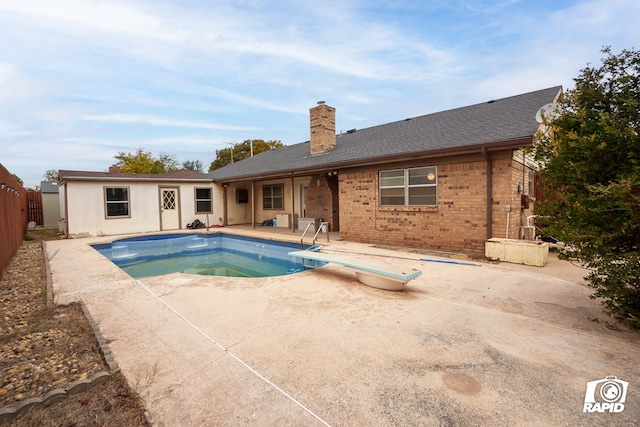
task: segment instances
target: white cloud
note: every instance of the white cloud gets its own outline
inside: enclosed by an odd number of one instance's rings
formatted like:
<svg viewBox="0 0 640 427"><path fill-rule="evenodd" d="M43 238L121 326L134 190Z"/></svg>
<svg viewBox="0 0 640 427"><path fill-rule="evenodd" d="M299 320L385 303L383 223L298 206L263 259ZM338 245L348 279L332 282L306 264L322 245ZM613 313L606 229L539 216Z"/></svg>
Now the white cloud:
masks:
<svg viewBox="0 0 640 427"><path fill-rule="evenodd" d="M28 75L15 64L4 62L0 62L0 111L7 107L12 110L18 106L26 103L44 99L53 92L53 85L44 78L36 78Z"/></svg>
<svg viewBox="0 0 640 427"><path fill-rule="evenodd" d="M0 138L6 138L20 136L28 135L30 133L19 128L21 127L18 126L3 120L0 120Z"/></svg>
<svg viewBox="0 0 640 427"><path fill-rule="evenodd" d="M185 37L163 26L162 20L151 14L132 7L130 2L105 1L91 0L59 0L52 2L45 0L33 0L21 2L6 0L0 2L0 10L38 20L40 25L47 26L55 26L66 31L83 31L87 28L95 30L134 36L150 37L170 41L180 41Z"/></svg>
<svg viewBox="0 0 640 427"><path fill-rule="evenodd" d="M253 131L257 128L246 126L235 126L222 124L208 123L169 119L147 115L125 114L106 114L104 115L85 115L80 118L81 120L117 123L137 123L163 127L173 127L222 130L235 131Z"/></svg>
<svg viewBox="0 0 640 427"><path fill-rule="evenodd" d="M102 40L109 36L99 34L103 32L128 37L128 41L118 48L144 55L136 46L150 50L149 54L162 63L167 55L176 59L193 51L206 55L220 55L245 56L272 57L304 64L351 76L375 79L420 80L432 74L433 65L451 61L449 53L430 45L426 41L406 36L398 29L380 22L360 22L355 12L346 7L339 8L340 13L324 8L306 8L298 23L289 20L287 10L265 16L245 13L242 9L232 8L216 2L209 6L202 15L201 10L175 9L145 11L143 6L136 7L128 3L105 3L64 0L64 4L45 2L26 2L14 4L10 10L43 18L50 22L59 22L63 30ZM87 28L100 31L96 34L86 34ZM317 20L327 25L313 24ZM315 32L308 31L310 23Z"/></svg>
<svg viewBox="0 0 640 427"><path fill-rule="evenodd" d="M640 2L632 0L609 0L605 2L597 0L591 0L578 3L565 9L553 13L550 18L550 23L559 38L570 38L582 44L595 40L600 46L609 44L617 40L625 40L636 43L640 38L640 28L637 24L637 18L640 14ZM635 47L633 46L617 46L618 49Z"/></svg>
<svg viewBox="0 0 640 427"><path fill-rule="evenodd" d="M264 110L277 111L295 114L300 114L300 108L274 101L262 98L240 94L229 90L210 87L208 87L206 92L213 94L222 99L246 106L256 107Z"/></svg>

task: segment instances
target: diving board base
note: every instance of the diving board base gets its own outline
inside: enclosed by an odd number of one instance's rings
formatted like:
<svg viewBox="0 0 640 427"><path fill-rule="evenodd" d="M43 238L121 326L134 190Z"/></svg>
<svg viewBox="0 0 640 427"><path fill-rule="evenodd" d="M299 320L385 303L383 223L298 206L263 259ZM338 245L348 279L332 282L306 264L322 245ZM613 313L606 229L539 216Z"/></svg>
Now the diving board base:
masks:
<svg viewBox="0 0 640 427"><path fill-rule="evenodd" d="M360 282L371 287L386 290L399 291L403 290L407 282L412 279L406 280L400 280L388 277L383 276L378 274L361 271L355 271L356 276Z"/></svg>

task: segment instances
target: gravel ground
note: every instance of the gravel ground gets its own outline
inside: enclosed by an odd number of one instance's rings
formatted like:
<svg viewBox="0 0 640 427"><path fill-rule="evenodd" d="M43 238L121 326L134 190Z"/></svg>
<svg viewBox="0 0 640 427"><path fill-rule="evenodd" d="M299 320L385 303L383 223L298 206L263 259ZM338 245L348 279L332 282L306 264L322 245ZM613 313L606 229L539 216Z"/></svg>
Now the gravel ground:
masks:
<svg viewBox="0 0 640 427"><path fill-rule="evenodd" d="M25 241L12 261L0 278L0 364L0 408L16 407L25 399L42 396L51 390L58 388L65 389L75 381L88 378L101 371L109 371L109 367L103 359L91 328L78 304L46 308L46 272L41 240L37 238L32 241ZM117 373L101 386L90 388L86 391L69 397L46 408L37 409L13 421L16 425L147 425L140 399L129 388L123 376Z"/></svg>

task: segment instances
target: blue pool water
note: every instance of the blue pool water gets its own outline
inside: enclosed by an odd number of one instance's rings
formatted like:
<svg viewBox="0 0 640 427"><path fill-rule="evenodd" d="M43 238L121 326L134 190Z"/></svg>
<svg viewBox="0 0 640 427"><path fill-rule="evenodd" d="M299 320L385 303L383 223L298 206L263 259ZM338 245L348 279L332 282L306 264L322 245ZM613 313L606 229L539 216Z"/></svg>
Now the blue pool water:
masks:
<svg viewBox="0 0 640 427"><path fill-rule="evenodd" d="M108 244L97 244L92 246L134 278L142 278L178 272L217 276L244 277L264 277L284 275L302 271L303 267L300 260L287 255L288 252L301 249L299 244L258 239L219 233L213 234L175 234L143 236L118 240Z"/></svg>

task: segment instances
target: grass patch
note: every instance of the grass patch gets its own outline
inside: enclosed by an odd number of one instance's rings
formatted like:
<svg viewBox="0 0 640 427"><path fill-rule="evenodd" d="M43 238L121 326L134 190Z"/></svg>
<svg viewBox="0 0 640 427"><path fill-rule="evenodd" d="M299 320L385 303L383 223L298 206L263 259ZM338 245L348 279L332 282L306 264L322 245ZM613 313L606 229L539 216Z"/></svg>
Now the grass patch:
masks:
<svg viewBox="0 0 640 427"><path fill-rule="evenodd" d="M56 240L62 238L62 234L56 229L47 229L37 228L33 230L28 230L26 234L24 239L25 241L42 240Z"/></svg>

